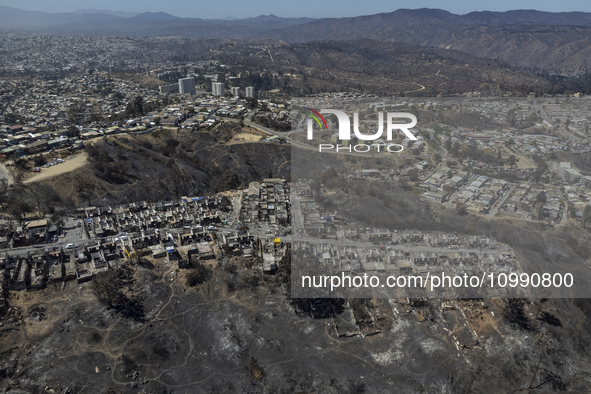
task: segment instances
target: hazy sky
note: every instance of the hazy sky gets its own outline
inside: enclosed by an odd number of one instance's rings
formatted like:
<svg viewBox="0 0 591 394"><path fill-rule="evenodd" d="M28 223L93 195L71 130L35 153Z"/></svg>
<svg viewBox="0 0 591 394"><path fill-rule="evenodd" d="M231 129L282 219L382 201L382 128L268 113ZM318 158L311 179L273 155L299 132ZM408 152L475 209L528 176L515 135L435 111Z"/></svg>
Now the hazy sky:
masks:
<svg viewBox="0 0 591 394"><path fill-rule="evenodd" d="M415 0L411 1L391 0L362 1L356 0L345 0L341 1L329 0L322 1L314 0L291 1L263 0L213 0L205 1L183 0L58 0L0 0L0 5L18 8L30 11L35 10L55 13L73 11L79 9L97 9L119 11L146 12L164 11L177 16L206 18L241 17L250 17L265 14L273 14L284 17L336 17L365 15L383 12L390 12L400 8L438 8L461 14L480 10L501 11L513 9L535 9L547 11L591 11L591 0L501 0L476 2L472 0Z"/></svg>

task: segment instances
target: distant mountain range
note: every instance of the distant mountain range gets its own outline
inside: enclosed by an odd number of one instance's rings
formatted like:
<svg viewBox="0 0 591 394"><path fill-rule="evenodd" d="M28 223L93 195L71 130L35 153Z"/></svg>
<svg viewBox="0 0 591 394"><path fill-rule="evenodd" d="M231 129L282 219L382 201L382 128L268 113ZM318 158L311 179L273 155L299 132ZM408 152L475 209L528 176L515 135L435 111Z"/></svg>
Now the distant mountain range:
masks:
<svg viewBox="0 0 591 394"><path fill-rule="evenodd" d="M137 15L140 14L136 12L116 11L105 10L89 9L80 9L75 11L74 12L74 13L86 15L91 14L104 14L111 15L124 18L132 17Z"/></svg>
<svg viewBox="0 0 591 394"><path fill-rule="evenodd" d="M163 12L148 12L136 14L127 14L119 12L92 10L85 10L67 13L48 13L36 11L25 11L10 7L0 6L0 30L33 31L38 33L71 34L150 36L186 36L204 38L254 38L265 32L284 29L289 27L309 23L315 19L309 18L281 18L274 15L262 15L254 18L236 19L216 19L182 18Z"/></svg>
<svg viewBox="0 0 591 394"><path fill-rule="evenodd" d="M403 9L394 12L349 18L327 19L314 21L298 27L291 27L270 33L269 37L290 42L307 42L320 39L340 40L366 38L382 41L393 41L416 45L458 50L478 57L500 60L514 66L565 74L579 74L591 72L591 13L576 12L554 13L531 10L521 10L502 12L474 12L464 15L456 15L443 10L429 9L408 10Z"/></svg>
<svg viewBox="0 0 591 394"><path fill-rule="evenodd" d="M261 50L261 45L238 45L234 42L221 42L207 55L226 64L243 64L249 69L260 70L270 69L280 75L302 75L306 78L289 79L289 83L285 84L278 80L254 78L261 83L271 83L261 89L268 90L278 87L292 95L340 91L355 91L385 95L411 95L434 96L440 94L448 95L478 92L490 95L500 91L522 94L547 91L552 87L548 81L519 71L490 60L483 60L465 53L447 49L422 47L393 42L383 42L367 39L339 41L331 40L269 46L267 50Z"/></svg>
<svg viewBox="0 0 591 394"><path fill-rule="evenodd" d="M498 60L513 66L540 71L565 74L580 74L591 72L591 13L577 12L552 13L533 10L519 10L503 12L473 12L462 16L438 9L402 9L392 12L358 17L317 19L305 18L283 18L272 15L265 15L243 19L206 19L177 17L163 12L132 14L93 10L53 14L41 12L28 12L13 8L0 6L0 29L55 34L119 35L152 37L159 36L181 36L199 38L214 38L273 39L281 42L299 43L323 40L356 40L365 38L385 42L400 42L406 44L457 50L481 58Z"/></svg>

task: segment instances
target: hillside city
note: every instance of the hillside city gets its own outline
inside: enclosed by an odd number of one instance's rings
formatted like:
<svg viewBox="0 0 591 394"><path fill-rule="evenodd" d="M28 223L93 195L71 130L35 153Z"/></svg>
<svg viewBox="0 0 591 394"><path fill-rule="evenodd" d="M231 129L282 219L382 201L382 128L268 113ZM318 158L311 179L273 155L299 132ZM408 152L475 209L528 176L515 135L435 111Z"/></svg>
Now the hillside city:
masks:
<svg viewBox="0 0 591 394"><path fill-rule="evenodd" d="M51 35L8 32L0 43L0 309L2 335L17 335L20 329L54 326L47 305L75 305L76 297L114 311L104 322L95 306L71 314L58 324L100 327L92 345L79 345L80 328L63 331L80 349L51 353L104 380L101 385L119 384L133 389L175 387L174 368L196 368L200 358L235 362L225 375L247 373L256 393L288 350L253 328L261 322L254 309L263 309L268 331L280 336L294 324L310 342L310 351L358 339L367 347L424 323L421 340L420 355L407 360L402 341L386 352L370 351L376 365L415 368L428 355L441 355L440 339L458 362L470 364L492 335L504 336L495 324L507 318L517 346L535 324L562 327L559 305L545 308L548 299L586 296L587 287L559 292L520 288L489 288L476 293L450 288L433 289L432 272L443 271L451 275L507 275L550 267L549 260L563 261L580 283L587 282L586 232L591 228L591 99L581 93L557 94L532 92L520 97L513 92L483 98L478 90L441 97L420 97L421 88L393 96L350 90L318 93L288 86L290 80L307 81L304 71L264 69L238 56L222 57L212 45L203 43L205 56L179 51L184 39ZM326 154L327 162L313 160L319 148L305 139L302 105L320 110L327 103L364 101L362 125L372 131L377 111L409 112L418 118L414 140L399 134L391 141L339 140L333 116L317 136L325 145L342 148ZM306 292L299 288L299 274L311 265L314 272L422 278L423 288L380 293ZM113 360L103 354L82 362L81 353L94 352L120 323L136 335L115 350L134 345L134 361L121 351ZM213 306L211 335L225 336L212 347L191 342L194 332L202 305ZM262 367L247 343L267 344L280 357ZM382 148L393 142L404 148L396 154L383 149L366 156L347 149L356 144ZM361 383L332 378L336 392L365 392ZM257 43L248 47L267 55L274 62L269 45ZM48 381L47 392L70 392L64 385ZM558 379L545 370L545 382L561 389ZM224 314L228 299L243 308ZM549 340L539 334L534 347L548 346ZM180 365L155 373L172 358ZM21 371L16 353L10 353L14 371ZM235 313L245 320L234 324L227 316ZM306 386L302 378L293 378L292 387ZM303 315L319 325L293 321ZM174 334L151 333L153 325ZM284 330L267 322L283 319ZM21 382L11 378L5 387L18 387ZM173 358L187 349L185 360ZM521 298L541 301L502 301ZM222 41L221 47L239 45ZM35 354L24 346L27 357Z"/></svg>
<svg viewBox="0 0 591 394"><path fill-rule="evenodd" d="M171 62L151 70L152 63L144 61L118 65L122 70L149 69L138 77L97 70L115 67L112 56L128 50L124 41L107 38L78 38L65 36L50 42L58 47L63 44L75 55L45 58L21 56L3 65L1 82L4 124L0 125L1 149L4 166L19 168L16 181L21 182L32 175L60 165L84 151L86 144L125 134L143 135L165 129L215 132L221 123L232 122L251 125L258 133L254 140L260 143L300 143L290 137L289 127L291 101L269 93L263 99L253 86L243 86L241 74L216 61L176 64ZM549 98L529 98L404 100L399 104L414 113L462 112L499 126L495 129L478 129L438 124L429 127L419 126L418 141L401 140L406 150L399 166L390 169L358 168L340 176L403 184L424 201L466 214L496 216L546 222L552 225L590 221L591 176L582 174L569 161L558 161L557 153L587 153L591 151L588 120L590 101L583 97ZM238 231L239 218L235 217L221 238L206 228L228 223L217 204L192 207L188 198L173 202L131 202L128 206L80 209L62 225L45 219L4 221L1 237L2 246L10 251L3 262L5 290L44 286L49 281L76 277L79 282L108 267L112 258L130 259L138 244L151 247L152 257L160 257L166 247L186 244L201 245L206 250L221 250L223 245L235 246L235 238L242 247L262 249L259 240L269 238L249 231ZM259 214L247 219L244 226L287 226L284 233L291 234L290 192L283 192L283 218L279 220L274 212L276 201L258 208ZM9 36L4 45L11 51L27 53L45 41L43 36ZM354 229L338 228L320 219L309 224L321 233L357 233ZM365 235L354 235L372 241L376 230L388 243L400 244L386 229L373 229ZM458 235L441 234L446 241L425 241L436 246L464 245L468 241L453 241ZM104 58L94 56L92 65L85 61L84 50L94 51L103 47ZM352 267L370 270L372 257L362 257ZM268 271L282 258L276 254L271 265L262 253L261 269ZM409 257L393 255L384 259L407 266ZM357 94L324 94L323 98L353 97ZM25 76L40 73L46 77L30 79ZM4 179L9 184L15 181L7 172ZM43 67L50 60L56 64L54 68ZM549 161L540 158L547 155L556 159ZM234 191L235 198L242 197L241 191ZM175 248L167 257L178 256ZM487 247L495 241L486 239ZM41 250L36 245L48 245Z"/></svg>

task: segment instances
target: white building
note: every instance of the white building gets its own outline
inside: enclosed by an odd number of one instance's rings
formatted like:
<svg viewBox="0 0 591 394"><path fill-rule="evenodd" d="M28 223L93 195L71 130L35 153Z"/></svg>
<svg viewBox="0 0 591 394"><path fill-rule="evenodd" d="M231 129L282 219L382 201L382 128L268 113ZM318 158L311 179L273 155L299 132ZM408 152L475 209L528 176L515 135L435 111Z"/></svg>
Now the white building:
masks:
<svg viewBox="0 0 591 394"><path fill-rule="evenodd" d="M563 180L568 182L572 182L575 183L580 181L582 177L582 175L577 171L573 169L569 168L568 168L563 171Z"/></svg>
<svg viewBox="0 0 591 394"><path fill-rule="evenodd" d="M179 90L180 94L188 94L195 95L196 93L195 80L192 76L188 78L178 79Z"/></svg>
<svg viewBox="0 0 591 394"><path fill-rule="evenodd" d="M212 85L212 94L215 96L223 96L224 94L224 84L220 82L213 82Z"/></svg>
<svg viewBox="0 0 591 394"><path fill-rule="evenodd" d="M255 88L251 86L247 87L246 88L246 97L251 98L255 98L256 96Z"/></svg>
<svg viewBox="0 0 591 394"><path fill-rule="evenodd" d="M236 97L240 95L240 88L238 87L231 87L231 91L232 95Z"/></svg>

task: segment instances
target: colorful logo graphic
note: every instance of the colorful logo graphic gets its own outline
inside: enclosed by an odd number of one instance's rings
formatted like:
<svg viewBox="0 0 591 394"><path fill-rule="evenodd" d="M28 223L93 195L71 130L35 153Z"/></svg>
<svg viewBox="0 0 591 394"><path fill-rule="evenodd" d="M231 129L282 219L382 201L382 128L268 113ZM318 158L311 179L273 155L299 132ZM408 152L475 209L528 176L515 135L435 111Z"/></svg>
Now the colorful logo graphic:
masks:
<svg viewBox="0 0 591 394"><path fill-rule="evenodd" d="M326 131L328 131L328 127L326 122L323 116L318 112L310 108L303 108L308 111L310 111L306 113L305 111L304 113L312 117L317 123L321 129L322 130L323 128L323 124L326 129ZM322 120L322 124L321 122L320 120Z"/></svg>

